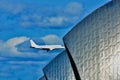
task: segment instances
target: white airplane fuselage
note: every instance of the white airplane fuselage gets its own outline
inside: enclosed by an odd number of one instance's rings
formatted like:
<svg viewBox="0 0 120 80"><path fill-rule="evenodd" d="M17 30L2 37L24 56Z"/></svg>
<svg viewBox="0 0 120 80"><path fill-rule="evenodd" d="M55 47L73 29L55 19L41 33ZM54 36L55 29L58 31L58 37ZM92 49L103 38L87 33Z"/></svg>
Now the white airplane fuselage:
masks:
<svg viewBox="0 0 120 80"><path fill-rule="evenodd" d="M60 45L39 45L41 46L37 45L32 48L44 49L50 49L50 50L54 49L65 48Z"/></svg>
<svg viewBox="0 0 120 80"><path fill-rule="evenodd" d="M45 50L49 50L60 49L65 48L63 46L59 45L38 45L32 40L30 40L31 46L33 48L35 48Z"/></svg>

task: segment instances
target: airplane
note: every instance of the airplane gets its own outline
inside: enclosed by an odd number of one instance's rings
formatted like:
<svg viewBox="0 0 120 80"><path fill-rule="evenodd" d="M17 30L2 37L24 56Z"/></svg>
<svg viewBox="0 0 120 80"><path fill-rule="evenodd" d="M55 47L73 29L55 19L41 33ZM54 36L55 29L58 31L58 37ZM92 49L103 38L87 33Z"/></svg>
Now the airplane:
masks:
<svg viewBox="0 0 120 80"><path fill-rule="evenodd" d="M38 45L32 40L30 40L31 48L42 49L40 50L45 50L49 51L50 50L61 49L64 48L62 49L66 48L60 45Z"/></svg>

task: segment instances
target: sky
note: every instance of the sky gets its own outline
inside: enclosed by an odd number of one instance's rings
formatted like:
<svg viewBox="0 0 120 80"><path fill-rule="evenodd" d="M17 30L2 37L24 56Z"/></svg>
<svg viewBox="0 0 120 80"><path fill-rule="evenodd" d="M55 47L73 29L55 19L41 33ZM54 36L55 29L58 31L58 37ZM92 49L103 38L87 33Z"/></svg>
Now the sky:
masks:
<svg viewBox="0 0 120 80"><path fill-rule="evenodd" d="M49 51L50 52L48 52L44 50L39 50L30 48L30 44L29 40L32 39L38 44L40 45L51 44L58 44L63 45L63 43L62 39L64 35L80 21L86 16L99 7L111 0L61 0L0 0L0 50L0 80L36 80L38 79L43 75L42 70L45 65L50 61L58 54L64 50L65 49Z"/></svg>

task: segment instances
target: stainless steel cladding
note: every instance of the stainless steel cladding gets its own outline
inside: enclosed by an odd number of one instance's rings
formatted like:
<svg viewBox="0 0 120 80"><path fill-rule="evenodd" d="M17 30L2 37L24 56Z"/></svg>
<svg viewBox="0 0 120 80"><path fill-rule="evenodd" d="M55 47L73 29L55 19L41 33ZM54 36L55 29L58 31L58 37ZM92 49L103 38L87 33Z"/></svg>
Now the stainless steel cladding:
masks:
<svg viewBox="0 0 120 80"><path fill-rule="evenodd" d="M84 19L79 23L67 34L65 36L63 39L63 40L71 55L77 67L77 69L81 78L81 80L120 80L120 0L114 0L110 2L96 10L91 14Z"/></svg>
<svg viewBox="0 0 120 80"><path fill-rule="evenodd" d="M120 0L113 0L101 7L96 10L81 21L70 31L64 36L63 40L65 45L66 51L65 51L60 54L47 65L43 70L47 80L120 80Z"/></svg>
<svg viewBox="0 0 120 80"><path fill-rule="evenodd" d="M43 70L44 74L45 74L47 79L50 80L75 80L73 71L68 57L66 51L65 51L61 53L52 60Z"/></svg>

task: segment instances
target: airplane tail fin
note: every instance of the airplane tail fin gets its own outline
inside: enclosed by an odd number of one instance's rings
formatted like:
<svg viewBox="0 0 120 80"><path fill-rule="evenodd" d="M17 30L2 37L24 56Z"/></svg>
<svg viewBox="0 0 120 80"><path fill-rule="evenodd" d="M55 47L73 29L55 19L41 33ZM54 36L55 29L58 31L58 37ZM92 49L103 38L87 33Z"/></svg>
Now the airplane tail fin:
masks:
<svg viewBox="0 0 120 80"><path fill-rule="evenodd" d="M35 42L32 40L30 40L31 47L36 47L37 46Z"/></svg>

